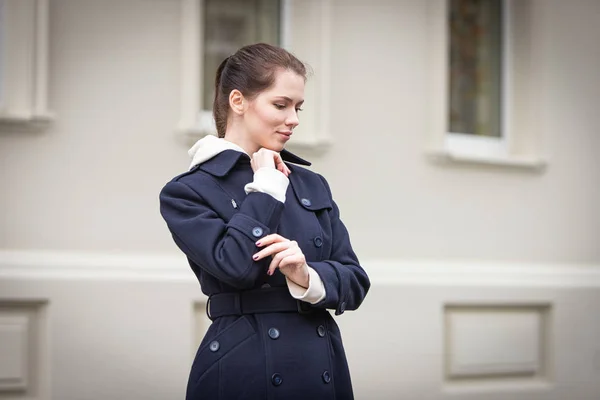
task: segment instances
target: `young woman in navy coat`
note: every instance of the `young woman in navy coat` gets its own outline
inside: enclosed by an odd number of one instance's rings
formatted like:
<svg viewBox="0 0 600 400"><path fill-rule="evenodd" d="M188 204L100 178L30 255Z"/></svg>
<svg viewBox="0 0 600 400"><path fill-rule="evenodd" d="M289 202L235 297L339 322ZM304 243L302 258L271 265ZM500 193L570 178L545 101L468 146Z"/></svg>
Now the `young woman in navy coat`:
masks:
<svg viewBox="0 0 600 400"><path fill-rule="evenodd" d="M242 48L222 62L217 71L213 111L219 138L210 135L198 141L189 152L192 158L190 169L167 183L160 194L161 212L177 245L186 255L204 293L209 297L207 312L212 322L197 352L188 381L186 400L217 399L334 399L341 400L353 398L351 381L340 332L328 309L339 315L345 311L358 309L371 285L351 246L350 239L328 185L323 177L303 167L311 164L283 149L299 122L298 113L303 102L306 70L302 62L283 49L265 44L257 44Z"/></svg>

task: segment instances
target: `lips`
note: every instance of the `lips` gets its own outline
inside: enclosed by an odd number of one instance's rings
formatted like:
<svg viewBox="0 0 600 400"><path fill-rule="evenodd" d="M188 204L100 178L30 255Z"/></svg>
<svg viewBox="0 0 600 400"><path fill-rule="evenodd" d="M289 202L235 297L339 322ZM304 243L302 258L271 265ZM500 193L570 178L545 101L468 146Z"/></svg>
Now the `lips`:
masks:
<svg viewBox="0 0 600 400"><path fill-rule="evenodd" d="M290 139L292 134L292 132L290 131L277 131L277 133L281 135L286 140Z"/></svg>

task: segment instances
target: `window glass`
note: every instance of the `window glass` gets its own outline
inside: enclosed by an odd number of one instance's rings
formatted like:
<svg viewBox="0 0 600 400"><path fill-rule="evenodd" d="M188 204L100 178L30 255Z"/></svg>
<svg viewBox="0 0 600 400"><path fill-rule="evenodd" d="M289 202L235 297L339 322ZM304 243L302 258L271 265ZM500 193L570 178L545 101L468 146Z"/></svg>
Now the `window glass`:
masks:
<svg viewBox="0 0 600 400"><path fill-rule="evenodd" d="M281 18L281 0L204 0L204 46L203 69L204 73L203 80L204 86L203 101L204 109L211 109L214 97L214 82L216 70L224 58L231 55L242 46L259 42L263 42L275 45L280 45Z"/></svg>
<svg viewBox="0 0 600 400"><path fill-rule="evenodd" d="M449 0L449 40L449 71L450 92L449 105L449 132L494 137L502 137L501 117L502 109L502 48L503 0Z"/></svg>

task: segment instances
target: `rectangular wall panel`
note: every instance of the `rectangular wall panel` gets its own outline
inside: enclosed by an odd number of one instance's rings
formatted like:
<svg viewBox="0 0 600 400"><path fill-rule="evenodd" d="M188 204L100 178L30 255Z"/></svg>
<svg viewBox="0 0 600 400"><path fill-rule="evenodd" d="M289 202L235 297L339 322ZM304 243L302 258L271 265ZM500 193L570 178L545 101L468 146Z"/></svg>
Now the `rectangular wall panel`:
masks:
<svg viewBox="0 0 600 400"><path fill-rule="evenodd" d="M454 305L445 307L445 333L446 375L449 380L469 378L486 380L510 377L526 377L537 379L546 375L548 355L548 318L549 306L529 305Z"/></svg>
<svg viewBox="0 0 600 400"><path fill-rule="evenodd" d="M25 313L16 310L8 312L0 312L0 392L7 391L25 391L27 387L29 363L28 361L29 327L29 316Z"/></svg>
<svg viewBox="0 0 600 400"><path fill-rule="evenodd" d="M49 372L47 365L48 359L47 332L45 308L45 302L36 300L0 300L0 400L44 400L44 391Z"/></svg>

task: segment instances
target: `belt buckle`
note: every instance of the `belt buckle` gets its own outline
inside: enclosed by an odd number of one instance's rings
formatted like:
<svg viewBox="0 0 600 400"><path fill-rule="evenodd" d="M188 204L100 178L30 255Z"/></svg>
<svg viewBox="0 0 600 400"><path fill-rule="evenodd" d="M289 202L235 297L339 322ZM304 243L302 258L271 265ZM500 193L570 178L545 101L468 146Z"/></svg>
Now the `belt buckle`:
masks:
<svg viewBox="0 0 600 400"><path fill-rule="evenodd" d="M211 296L209 296L206 302L206 313L208 318L212 321L214 320L210 314L210 306Z"/></svg>
<svg viewBox="0 0 600 400"><path fill-rule="evenodd" d="M297 310L299 314L310 314L312 311L312 307L307 303L300 300L296 300L297 306Z"/></svg>

